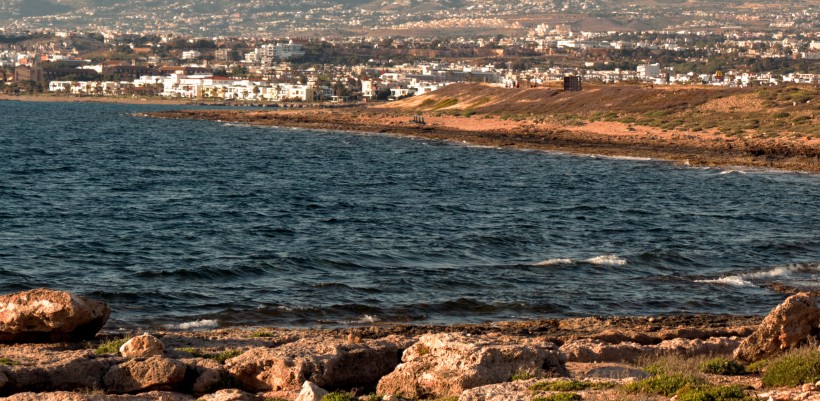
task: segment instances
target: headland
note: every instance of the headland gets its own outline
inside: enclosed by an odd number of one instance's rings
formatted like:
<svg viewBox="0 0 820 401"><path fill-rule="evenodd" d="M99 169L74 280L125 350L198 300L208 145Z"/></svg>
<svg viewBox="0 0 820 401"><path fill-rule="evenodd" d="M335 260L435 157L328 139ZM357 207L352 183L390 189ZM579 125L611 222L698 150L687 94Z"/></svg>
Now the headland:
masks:
<svg viewBox="0 0 820 401"><path fill-rule="evenodd" d="M457 84L423 95L392 102L341 108L262 111L250 110L186 110L151 113L153 117L209 120L260 125L383 133L449 141L484 146L566 152L580 154L662 159L695 166L740 166L820 173L820 131L815 123L819 117L816 106L820 99L820 89L815 86L789 86L758 88L654 87L631 85L590 86L582 92L568 92L548 87L516 89L494 87L480 84Z"/></svg>

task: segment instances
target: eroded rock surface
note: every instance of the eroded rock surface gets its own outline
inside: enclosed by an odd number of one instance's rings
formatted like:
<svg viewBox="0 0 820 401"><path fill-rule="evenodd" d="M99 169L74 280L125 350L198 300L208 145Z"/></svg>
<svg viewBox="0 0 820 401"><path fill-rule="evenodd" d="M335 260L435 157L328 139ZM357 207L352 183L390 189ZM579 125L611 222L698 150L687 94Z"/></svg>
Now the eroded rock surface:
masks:
<svg viewBox="0 0 820 401"><path fill-rule="evenodd" d="M74 341L90 339L103 327L110 315L110 309L106 304L66 292L42 289L33 290L0 296L0 342L41 342Z"/></svg>
<svg viewBox="0 0 820 401"><path fill-rule="evenodd" d="M111 393L129 393L148 390L170 389L173 385L182 381L185 375L186 367L181 361L156 356L143 360L135 359L112 367L103 378L105 388Z"/></svg>
<svg viewBox="0 0 820 401"><path fill-rule="evenodd" d="M735 358L746 361L756 361L771 356L788 349L796 347L807 340L810 335L817 331L820 320L820 309L817 305L815 297L804 292L788 297L785 301L770 312L759 326L756 331L744 340L734 353Z"/></svg>
<svg viewBox="0 0 820 401"><path fill-rule="evenodd" d="M277 390L299 391L304 381L311 381L323 388L332 389L372 386L383 376L392 371L399 362L399 348L395 342L388 340L370 340L360 343L349 343L334 339L303 339L275 348L253 348L239 356L228 360L226 364L226 369L248 388L258 391Z"/></svg>
<svg viewBox="0 0 820 401"><path fill-rule="evenodd" d="M740 343L739 339L735 337L729 338L710 338L706 340L678 338L661 342L655 345L643 345L631 342L626 342L614 344L604 342L599 340L585 339L565 343L560 349L566 356L568 362L635 362L644 357L665 354L673 354L685 356L728 354L734 351Z"/></svg>
<svg viewBox="0 0 820 401"><path fill-rule="evenodd" d="M484 385L508 381L515 375L530 375L534 376L561 375L566 373L563 357L552 344L537 339L513 338L506 336L487 336L475 337L459 333L424 334L416 344L405 350L401 364L391 373L380 380L377 389L378 394L400 394L411 398L459 396L464 390Z"/></svg>

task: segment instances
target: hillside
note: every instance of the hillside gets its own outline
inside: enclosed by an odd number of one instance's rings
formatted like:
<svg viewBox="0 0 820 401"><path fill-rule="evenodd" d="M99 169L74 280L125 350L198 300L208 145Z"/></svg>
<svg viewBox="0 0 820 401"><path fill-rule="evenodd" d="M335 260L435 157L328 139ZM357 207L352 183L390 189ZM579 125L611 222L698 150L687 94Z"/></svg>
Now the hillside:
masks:
<svg viewBox="0 0 820 401"><path fill-rule="evenodd" d="M633 85L587 86L583 92L564 92L556 87L517 89L508 89L476 84L461 84L446 87L429 94L391 103L381 107L434 114L493 116L504 119L558 122L567 125L578 125L598 121L617 122L638 126L652 127L671 131L704 132L741 137L799 137L820 138L820 116L817 105L820 100L820 88L816 86L788 86L757 88L666 87L656 88Z"/></svg>

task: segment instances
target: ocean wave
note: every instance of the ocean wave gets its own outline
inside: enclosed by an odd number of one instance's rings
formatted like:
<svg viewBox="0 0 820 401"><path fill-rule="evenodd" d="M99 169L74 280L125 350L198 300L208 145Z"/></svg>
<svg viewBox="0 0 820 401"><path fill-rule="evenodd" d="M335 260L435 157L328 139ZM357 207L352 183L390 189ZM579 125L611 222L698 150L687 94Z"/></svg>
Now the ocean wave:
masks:
<svg viewBox="0 0 820 401"><path fill-rule="evenodd" d="M210 319L202 319L197 321L185 322L177 324L171 324L162 326L169 330L188 330L207 329L214 328L218 327L218 321Z"/></svg>
<svg viewBox="0 0 820 401"><path fill-rule="evenodd" d="M743 273L726 276L715 279L697 279L693 282L700 283L719 284L743 287L756 286L762 282L792 278L794 275L807 274L815 274L820 273L820 263L797 263L784 266L779 266L760 271Z"/></svg>
<svg viewBox="0 0 820 401"><path fill-rule="evenodd" d="M743 175L747 174L747 172L742 170L728 169L729 170L724 170L717 174L721 175L734 174L732 173L739 174L743 174Z"/></svg>
<svg viewBox="0 0 820 401"><path fill-rule="evenodd" d="M570 264L574 262L574 260L567 258L552 258L554 259L549 259L538 262L533 264L533 266L549 266L561 264Z"/></svg>
<svg viewBox="0 0 820 401"><path fill-rule="evenodd" d="M582 260L578 260L567 258L553 258L544 260L533 264L533 266L550 266L564 264L580 263L578 262L600 265L617 266L626 265L627 263L626 259L613 254L601 255Z"/></svg>
<svg viewBox="0 0 820 401"><path fill-rule="evenodd" d="M623 258L619 257L620 256L609 254L611 255L603 255L597 256L584 260L584 262L599 265L608 265L612 266L621 265L626 265L627 261Z"/></svg>
<svg viewBox="0 0 820 401"><path fill-rule="evenodd" d="M718 284L740 287L754 287L755 285L751 282L745 279L739 275L733 275L731 276L727 276L716 279L709 279L693 280L697 283Z"/></svg>

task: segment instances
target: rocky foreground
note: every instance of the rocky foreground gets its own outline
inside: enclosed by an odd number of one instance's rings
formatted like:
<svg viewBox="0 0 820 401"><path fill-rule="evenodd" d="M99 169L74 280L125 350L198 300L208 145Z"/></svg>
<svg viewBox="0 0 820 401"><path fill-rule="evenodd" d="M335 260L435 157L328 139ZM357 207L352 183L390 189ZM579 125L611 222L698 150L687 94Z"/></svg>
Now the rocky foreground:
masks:
<svg viewBox="0 0 820 401"><path fill-rule="evenodd" d="M158 332L135 335L125 339L99 332L111 312L107 305L75 295L44 289L0 296L0 380L0 394L8 400L299 400L405 400L428 399L469 401L512 400L530 401L561 400L669 399L672 394L637 392L628 383L644 383L658 376L646 364L663 358L700 359L719 354L743 363L763 360L816 340L820 315L814 296L803 293L792 296L765 318L722 316L675 316L648 318L589 318L452 326L380 326L330 330L238 329L190 332ZM813 382L785 388L764 388L759 373L734 376L703 374L710 386L735 385L743 398L720 399L820 399Z"/></svg>

